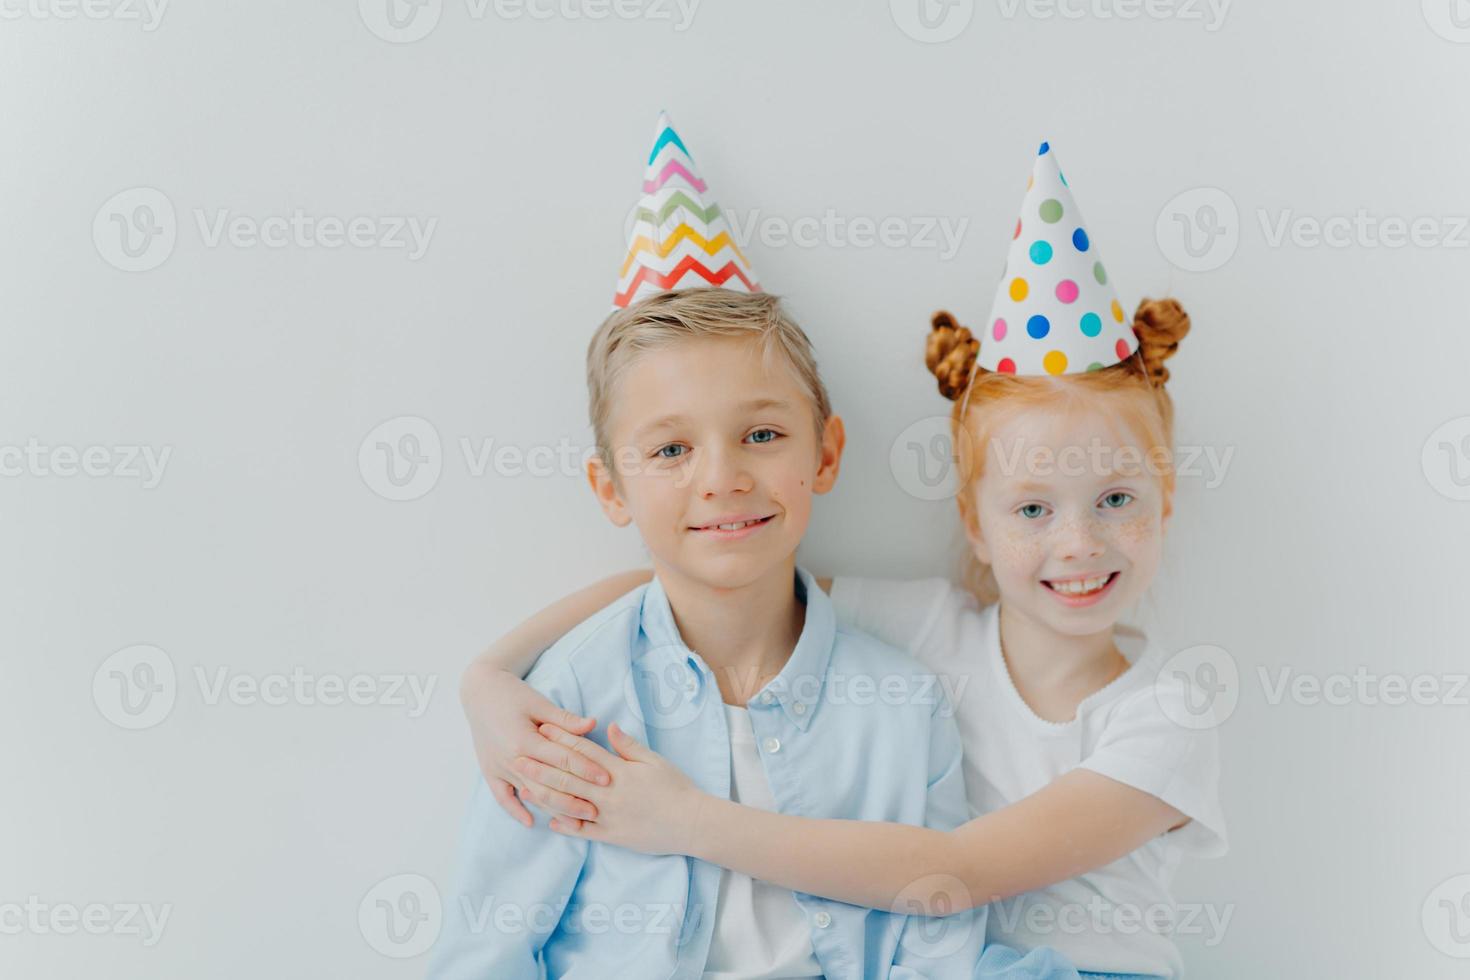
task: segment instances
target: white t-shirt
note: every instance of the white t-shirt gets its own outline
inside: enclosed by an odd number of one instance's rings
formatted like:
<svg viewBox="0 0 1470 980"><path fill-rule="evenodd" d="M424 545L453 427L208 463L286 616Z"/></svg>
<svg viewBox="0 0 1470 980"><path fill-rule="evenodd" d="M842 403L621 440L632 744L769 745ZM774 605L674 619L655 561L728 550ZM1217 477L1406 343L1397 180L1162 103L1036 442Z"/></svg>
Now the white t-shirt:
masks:
<svg viewBox="0 0 1470 980"><path fill-rule="evenodd" d="M1170 935L1177 925L1170 885L1182 856L1214 857L1226 852L1225 826L1218 798L1219 746L1214 728L1187 728L1170 719L1183 716L1189 693L1183 680L1159 675L1166 656L1137 631L1119 626L1115 639L1131 666L1122 675L1080 703L1073 721L1053 723L1033 713L1014 686L1000 648L998 606L981 608L973 595L944 579L886 580L835 578L831 596L840 620L910 652L947 683L963 745L966 792L974 814L988 813L1028 796L1075 767L1087 768L1153 795L1192 818L1184 827L1163 835L1113 863L1043 889L991 903L986 939L1022 950L1046 945L1065 953L1080 970L1177 976L1184 966Z"/></svg>
<svg viewBox="0 0 1470 980"><path fill-rule="evenodd" d="M712 940L704 971L704 980L773 980L777 978L820 980L824 976L810 940L810 925L791 891L724 868L719 885ZM753 726L747 709L725 703L724 707L731 740L731 800L750 806L774 812L776 803L762 766Z"/></svg>

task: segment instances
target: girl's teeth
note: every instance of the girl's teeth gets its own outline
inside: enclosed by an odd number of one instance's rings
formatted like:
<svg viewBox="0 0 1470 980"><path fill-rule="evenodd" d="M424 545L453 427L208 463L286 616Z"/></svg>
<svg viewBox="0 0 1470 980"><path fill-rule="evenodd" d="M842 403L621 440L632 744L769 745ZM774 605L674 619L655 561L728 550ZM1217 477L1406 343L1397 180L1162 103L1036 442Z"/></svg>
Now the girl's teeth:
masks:
<svg viewBox="0 0 1470 980"><path fill-rule="evenodd" d="M718 529L730 531L741 529L751 524L757 523L757 521L747 521L730 524L725 524L715 525Z"/></svg>
<svg viewBox="0 0 1470 980"><path fill-rule="evenodd" d="M1079 581L1049 583L1053 590L1062 593L1072 595L1082 595L1097 591L1106 585L1111 576L1103 576Z"/></svg>

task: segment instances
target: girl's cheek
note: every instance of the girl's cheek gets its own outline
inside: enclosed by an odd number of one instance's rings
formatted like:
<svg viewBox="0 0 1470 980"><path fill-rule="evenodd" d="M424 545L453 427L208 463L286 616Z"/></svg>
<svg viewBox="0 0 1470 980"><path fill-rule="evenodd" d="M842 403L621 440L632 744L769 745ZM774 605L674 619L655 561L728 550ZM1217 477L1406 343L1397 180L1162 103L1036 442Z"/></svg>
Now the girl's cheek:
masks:
<svg viewBox="0 0 1470 980"><path fill-rule="evenodd" d="M1146 514L1118 523L1114 528L1114 539L1116 547L1130 555L1138 555L1148 551L1157 549L1160 545L1160 521L1158 515Z"/></svg>
<svg viewBox="0 0 1470 980"><path fill-rule="evenodd" d="M991 549L994 565L1024 573L1039 564L1044 556L1045 548L1039 535L1011 534L1002 534L991 542Z"/></svg>

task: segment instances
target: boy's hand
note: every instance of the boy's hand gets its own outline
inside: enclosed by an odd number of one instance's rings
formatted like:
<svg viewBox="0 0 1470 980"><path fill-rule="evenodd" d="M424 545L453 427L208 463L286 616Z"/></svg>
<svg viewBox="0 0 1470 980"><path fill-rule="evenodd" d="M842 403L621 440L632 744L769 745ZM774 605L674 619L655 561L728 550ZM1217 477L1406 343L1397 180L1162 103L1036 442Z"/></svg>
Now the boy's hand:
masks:
<svg viewBox="0 0 1470 980"><path fill-rule="evenodd" d="M544 723L568 739L592 731L596 720L575 715L557 706L525 682L506 671L476 663L465 672L461 682L461 702L470 726L478 763L494 797L505 811L528 828L535 822L523 801L560 815L574 825L597 816L597 809L586 800L560 791L548 778L525 779L511 767L512 761L521 756L545 763L547 774L570 774L589 784L606 785L610 780L609 772L587 757L542 735L537 728Z"/></svg>

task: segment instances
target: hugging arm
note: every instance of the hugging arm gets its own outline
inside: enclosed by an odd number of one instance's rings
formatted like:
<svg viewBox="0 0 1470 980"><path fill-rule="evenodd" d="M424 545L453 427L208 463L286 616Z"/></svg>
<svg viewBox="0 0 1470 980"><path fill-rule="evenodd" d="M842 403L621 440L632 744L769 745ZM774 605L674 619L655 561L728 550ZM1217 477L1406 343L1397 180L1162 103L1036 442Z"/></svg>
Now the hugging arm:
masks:
<svg viewBox="0 0 1470 980"><path fill-rule="evenodd" d="M785 887L870 907L941 914L1034 890L1111 863L1189 819L1158 797L1100 773L1079 767L1026 798L949 831L867 821L808 819L757 810L702 794L675 768L613 726L609 734L622 759L578 735L591 730L594 720L567 713L520 680L542 650L591 614L652 577L647 569L611 576L544 609L495 643L466 672L461 695L487 782L500 806L528 826L532 821L516 794L555 814L552 828L649 852L689 854ZM935 892L918 899L907 891L912 883L929 875L952 876L954 893ZM687 807L699 808L700 820L689 820ZM831 579L817 579L830 592Z"/></svg>
<svg viewBox="0 0 1470 980"><path fill-rule="evenodd" d="M605 578L548 606L501 637L467 667L461 678L460 695L482 774L495 801L510 815L528 827L535 823L523 800L572 819L593 817L596 811L590 804L546 785L526 785L509 766L520 755L594 781L608 777L597 765L538 734L538 725L545 723L574 734L585 734L594 728L596 720L577 715L552 702L522 680L544 650L586 618L653 577L650 570L634 570Z"/></svg>
<svg viewBox="0 0 1470 980"><path fill-rule="evenodd" d="M1180 811L1147 793L1090 770L1075 769L1023 800L949 830L870 821L803 818L751 808L701 792L673 765L614 726L608 731L616 756L587 739L542 729L570 750L586 756L612 773L611 785L593 787L563 773L569 790L593 802L599 818L576 825L558 816L550 827L564 834L654 853L684 853L787 888L864 906L912 914L944 915L1033 890L1111 863L1189 819ZM541 775L539 763L516 763Z"/></svg>
<svg viewBox="0 0 1470 980"><path fill-rule="evenodd" d="M711 797L702 800L702 816L708 816L692 846L695 856L783 886L871 907L938 914L972 907L1041 888L1116 861L1186 819L1179 811L1146 793L1096 773L1080 769L1067 773L1031 796L948 831L895 824L845 820L816 820L765 813ZM930 886L914 892L917 881Z"/></svg>
<svg viewBox="0 0 1470 980"><path fill-rule="evenodd" d="M524 826L535 823L523 800L575 822L597 816L594 805L557 787L558 779L528 782L510 765L519 756L545 764L547 773L565 772L593 783L604 783L609 775L599 765L543 736L538 729L545 724L575 735L585 735L595 727L595 719L579 716L560 708L523 681L545 649L594 613L653 578L651 569L637 569L612 575L550 604L500 638L468 665L461 678L460 695L481 772L496 802ZM818 578L819 586L830 593L832 578Z"/></svg>

